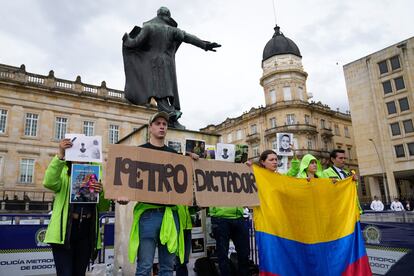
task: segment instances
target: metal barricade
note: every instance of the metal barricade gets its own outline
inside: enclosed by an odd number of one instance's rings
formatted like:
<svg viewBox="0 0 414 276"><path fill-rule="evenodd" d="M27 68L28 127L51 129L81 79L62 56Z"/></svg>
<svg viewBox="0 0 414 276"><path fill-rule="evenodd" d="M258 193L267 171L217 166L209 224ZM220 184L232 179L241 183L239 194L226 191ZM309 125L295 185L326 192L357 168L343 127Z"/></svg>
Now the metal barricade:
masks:
<svg viewBox="0 0 414 276"><path fill-rule="evenodd" d="M50 246L44 243L44 239L46 231L50 218L50 214L0 214L0 235L2 238L0 245L0 270L2 275L34 275L55 274L55 266Z"/></svg>
<svg viewBox="0 0 414 276"><path fill-rule="evenodd" d="M45 234L50 220L50 214L22 214L0 214L0 235L2 238L0 245L0 275L54 275L56 272L51 248L49 244L44 243ZM99 225L101 232L102 247L98 254L97 263L113 264L114 254L113 250L114 246L114 212L108 212L99 214Z"/></svg>
<svg viewBox="0 0 414 276"><path fill-rule="evenodd" d="M115 225L115 217L114 212L106 212L104 213L100 213L99 219L99 223L101 238L101 248L99 252L98 251L98 256L97 261L100 263L113 264L114 258L114 245L115 229L114 231Z"/></svg>

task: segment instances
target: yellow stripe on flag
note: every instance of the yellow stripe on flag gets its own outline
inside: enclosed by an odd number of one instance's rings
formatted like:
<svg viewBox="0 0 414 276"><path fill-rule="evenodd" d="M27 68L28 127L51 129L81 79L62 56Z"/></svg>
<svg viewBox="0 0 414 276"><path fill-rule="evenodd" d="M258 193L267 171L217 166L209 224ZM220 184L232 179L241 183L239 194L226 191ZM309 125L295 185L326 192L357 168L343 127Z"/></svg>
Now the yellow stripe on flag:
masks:
<svg viewBox="0 0 414 276"><path fill-rule="evenodd" d="M312 244L336 240L353 233L356 223L359 219L359 212L356 203L357 192L355 182L350 178L334 183L329 179L313 179L309 182L305 179L299 179L281 175L255 165L254 164L253 169L259 193L260 205L254 209L254 216L255 230L263 232L287 239L308 244Z"/></svg>

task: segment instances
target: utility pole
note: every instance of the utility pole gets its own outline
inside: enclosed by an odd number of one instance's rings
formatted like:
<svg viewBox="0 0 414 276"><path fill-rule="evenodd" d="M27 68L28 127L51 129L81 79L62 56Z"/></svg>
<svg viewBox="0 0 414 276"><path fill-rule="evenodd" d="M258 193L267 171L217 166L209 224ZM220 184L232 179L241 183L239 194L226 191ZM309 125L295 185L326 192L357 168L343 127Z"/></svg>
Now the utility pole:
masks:
<svg viewBox="0 0 414 276"><path fill-rule="evenodd" d="M383 180L384 187L386 199L385 200L388 205L389 202L389 195L388 184L386 180L385 166L384 165L383 160L380 155L375 142L374 140L370 138L371 139L367 139L372 142L376 153L381 167Z"/></svg>

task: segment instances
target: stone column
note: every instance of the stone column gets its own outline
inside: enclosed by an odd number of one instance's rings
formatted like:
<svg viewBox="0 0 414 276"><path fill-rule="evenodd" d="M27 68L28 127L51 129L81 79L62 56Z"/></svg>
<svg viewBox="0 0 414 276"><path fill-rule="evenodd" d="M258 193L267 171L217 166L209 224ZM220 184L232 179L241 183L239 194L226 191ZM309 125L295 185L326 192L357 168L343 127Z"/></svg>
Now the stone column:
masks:
<svg viewBox="0 0 414 276"><path fill-rule="evenodd" d="M374 198L372 197L376 196L380 198L381 197L386 195L382 195L380 190L378 178L373 176L368 176L367 179L367 183L369 187L370 193L371 191L371 197Z"/></svg>

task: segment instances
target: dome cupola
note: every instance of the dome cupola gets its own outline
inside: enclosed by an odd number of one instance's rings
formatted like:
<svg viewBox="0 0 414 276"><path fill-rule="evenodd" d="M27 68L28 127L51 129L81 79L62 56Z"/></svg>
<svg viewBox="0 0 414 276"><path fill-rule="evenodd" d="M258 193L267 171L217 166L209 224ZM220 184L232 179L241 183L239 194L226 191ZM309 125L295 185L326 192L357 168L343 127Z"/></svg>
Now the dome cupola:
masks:
<svg viewBox="0 0 414 276"><path fill-rule="evenodd" d="M276 25L275 29L274 27L275 32L273 36L267 43L263 51L263 61L271 57L276 55L291 54L295 55L299 57L302 57L300 53L299 49L295 43L290 39L284 36L282 32L280 32L280 27Z"/></svg>

